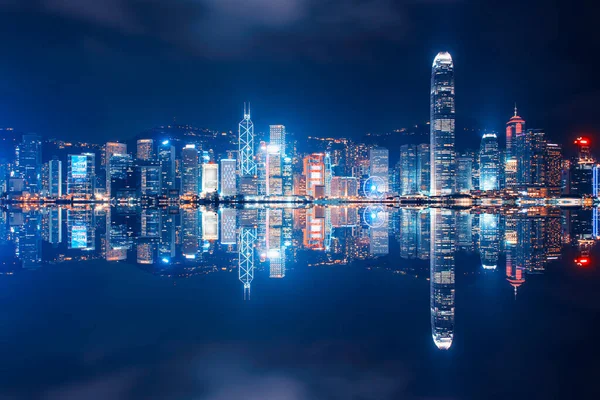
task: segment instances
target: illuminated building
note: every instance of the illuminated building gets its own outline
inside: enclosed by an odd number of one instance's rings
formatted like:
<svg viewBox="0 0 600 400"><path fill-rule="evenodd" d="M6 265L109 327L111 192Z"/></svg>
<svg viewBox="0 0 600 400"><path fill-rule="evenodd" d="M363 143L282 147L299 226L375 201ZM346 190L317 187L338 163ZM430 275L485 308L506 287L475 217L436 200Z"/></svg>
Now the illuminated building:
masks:
<svg viewBox="0 0 600 400"><path fill-rule="evenodd" d="M137 142L137 147L136 158L139 160L146 161L155 159L154 148L154 141L151 139L138 139Z"/></svg>
<svg viewBox="0 0 600 400"><path fill-rule="evenodd" d="M109 193L111 198L123 198L134 197L137 192L137 188L133 165L133 161L131 156L127 154L114 154L109 160L107 166L106 164L107 175L110 179L107 188L107 193Z"/></svg>
<svg viewBox="0 0 600 400"><path fill-rule="evenodd" d="M220 195L223 197L234 196L237 194L236 177L236 169L237 161L234 159L221 159L221 186Z"/></svg>
<svg viewBox="0 0 600 400"><path fill-rule="evenodd" d="M50 208L48 211L48 242L55 245L62 243L62 208Z"/></svg>
<svg viewBox="0 0 600 400"><path fill-rule="evenodd" d="M211 194L217 192L219 179L218 172L218 164L214 163L203 163L202 166L202 192L205 194Z"/></svg>
<svg viewBox="0 0 600 400"><path fill-rule="evenodd" d="M382 179L384 183L383 187L380 189L384 193L388 191L389 173L389 153L388 149L376 147L369 150L369 173L370 177L378 177Z"/></svg>
<svg viewBox="0 0 600 400"><path fill-rule="evenodd" d="M292 159L291 157L285 156L282 160L282 174L283 196L290 196L294 194L293 178Z"/></svg>
<svg viewBox="0 0 600 400"><path fill-rule="evenodd" d="M482 268L487 270L496 269L498 264L499 252L499 242L500 238L499 233L499 217L495 214L484 213L479 216L479 250Z"/></svg>
<svg viewBox="0 0 600 400"><path fill-rule="evenodd" d="M182 167L181 176L182 194L187 195L198 195L199 191L199 153L195 146L196 145L186 145L182 151L182 161L181 159Z"/></svg>
<svg viewBox="0 0 600 400"><path fill-rule="evenodd" d="M479 157L479 190L484 191L491 191L499 189L499 169L500 163L497 136L493 133L487 133L482 136Z"/></svg>
<svg viewBox="0 0 600 400"><path fill-rule="evenodd" d="M420 211L413 209L399 209L400 227L400 231L398 237L400 245L400 258L412 259L417 257L417 235L418 213Z"/></svg>
<svg viewBox="0 0 600 400"><path fill-rule="evenodd" d="M176 182L176 157L175 148L167 139L160 144L158 151L158 159L161 169L161 190L162 194L168 194L170 190L174 190L177 189Z"/></svg>
<svg viewBox="0 0 600 400"><path fill-rule="evenodd" d="M251 284L254 278L255 262L255 243L257 239L257 235L256 228L253 227L241 226L239 230L238 241L238 278L243 285L244 300L250 300L251 292Z"/></svg>
<svg viewBox="0 0 600 400"><path fill-rule="evenodd" d="M451 347L454 335L455 315L455 291L454 224L455 220L451 210L431 209L431 234L430 277L430 302L432 335L435 345L442 350L446 350Z"/></svg>
<svg viewBox="0 0 600 400"><path fill-rule="evenodd" d="M473 188L473 161L474 159L472 154L468 152L463 153L456 157L456 191L460 193L469 193Z"/></svg>
<svg viewBox="0 0 600 400"><path fill-rule="evenodd" d="M286 155L286 129L284 125L270 125L269 128L270 133L269 144L272 146L276 146L279 150L282 155Z"/></svg>
<svg viewBox="0 0 600 400"><path fill-rule="evenodd" d="M67 185L67 194L81 197L90 198L94 195L95 183L95 154L89 153L84 153L79 155L69 155L68 158Z"/></svg>
<svg viewBox="0 0 600 400"><path fill-rule="evenodd" d="M244 102L244 118L239 124L238 130L239 152L239 160L240 164L239 171L241 177L256 176L256 165L254 155L255 143L254 126L251 120L250 109L250 105L247 110ZM252 193L241 192L244 194L256 194L256 192Z"/></svg>
<svg viewBox="0 0 600 400"><path fill-rule="evenodd" d="M538 129L529 129L516 137L516 146L515 150L517 161L517 183L520 188L525 189L535 187L542 187L546 185L546 168L545 164L546 144L544 132Z"/></svg>
<svg viewBox="0 0 600 400"><path fill-rule="evenodd" d="M60 198L62 195L62 186L63 182L62 175L62 162L55 158L48 162L48 195L51 197Z"/></svg>
<svg viewBox="0 0 600 400"><path fill-rule="evenodd" d="M515 103L514 114L506 124L506 153L505 153L507 161L511 159L516 156L515 143L516 145L516 138L521 135L525 132L525 121L521 117L517 115L517 108Z"/></svg>
<svg viewBox="0 0 600 400"><path fill-rule="evenodd" d="M307 180L305 175L296 175L293 177L294 183L294 194L298 196L306 196L307 194L307 188L306 183L307 185Z"/></svg>
<svg viewBox="0 0 600 400"><path fill-rule="evenodd" d="M358 185L359 187L358 179L354 177L344 177L336 176L332 177L331 184L331 197L340 198L349 198L358 197Z"/></svg>
<svg viewBox="0 0 600 400"><path fill-rule="evenodd" d="M412 195L418 193L418 188L417 149L416 145L402 145L400 148L400 180L399 195Z"/></svg>
<svg viewBox="0 0 600 400"><path fill-rule="evenodd" d="M546 171L545 174L546 184L550 197L559 197L561 193L562 179L562 164L563 158L561 145L550 143L546 143L545 166Z"/></svg>
<svg viewBox="0 0 600 400"><path fill-rule="evenodd" d="M430 140L431 162L431 180L430 191L432 196L448 195L454 192L455 188L455 98L454 75L454 65L450 54L446 52L439 52L435 58L432 66L430 108Z"/></svg>
<svg viewBox="0 0 600 400"><path fill-rule="evenodd" d="M23 181L23 187L22 191L31 194L39 194L42 188L41 182L42 178L42 144L40 136L33 134L26 134L22 136L22 141L16 148L16 158L18 175Z"/></svg>
<svg viewBox="0 0 600 400"><path fill-rule="evenodd" d="M430 230L430 223L431 219L429 209L420 210L417 216L417 258L424 260L428 260L430 256L431 239Z"/></svg>
<svg viewBox="0 0 600 400"><path fill-rule="evenodd" d="M468 210L466 211L456 211L456 245L457 249L469 251L473 251L473 214Z"/></svg>
<svg viewBox="0 0 600 400"><path fill-rule="evenodd" d="M569 194L579 196L592 195L594 190L593 184L594 172L594 165L595 161L591 155L590 150L590 139L581 137L574 142L578 147L578 156L571 165Z"/></svg>
<svg viewBox="0 0 600 400"><path fill-rule="evenodd" d="M157 161L140 161L139 169L140 173L140 194L143 196L159 196L162 191L162 187L161 183L162 173L161 164Z"/></svg>
<svg viewBox="0 0 600 400"><path fill-rule="evenodd" d="M282 157L281 149L275 145L268 145L266 153L266 196L279 196L283 195Z"/></svg>
<svg viewBox="0 0 600 400"><path fill-rule="evenodd" d="M314 153L313 154L306 156L303 163L303 174L306 178L306 195L317 198L317 186L322 186L324 195L325 175L324 153Z"/></svg>
<svg viewBox="0 0 600 400"><path fill-rule="evenodd" d="M431 178L430 173L431 169L430 168L431 162L430 149L429 144L419 144L417 147L417 192L424 195L428 195L430 191L430 182Z"/></svg>
<svg viewBox="0 0 600 400"><path fill-rule="evenodd" d="M102 166L104 166L106 170L106 185L105 183L107 197L110 198L112 197L111 190L111 182L112 178L110 172L109 163L111 158L116 155L123 156L127 156L127 145L122 143L114 142L107 142L104 147L104 155L102 161Z"/></svg>

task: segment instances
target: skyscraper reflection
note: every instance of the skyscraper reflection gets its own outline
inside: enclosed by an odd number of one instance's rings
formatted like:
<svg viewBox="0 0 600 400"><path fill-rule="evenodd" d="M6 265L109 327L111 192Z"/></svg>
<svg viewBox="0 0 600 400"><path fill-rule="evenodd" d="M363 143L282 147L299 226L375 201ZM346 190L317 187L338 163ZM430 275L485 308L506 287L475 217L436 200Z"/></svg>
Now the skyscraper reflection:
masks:
<svg viewBox="0 0 600 400"><path fill-rule="evenodd" d="M433 341L439 349L446 350L451 347L454 335L455 303L455 272L454 239L455 233L453 212L449 210L437 209L431 209L431 244L430 267L430 294L431 324Z"/></svg>

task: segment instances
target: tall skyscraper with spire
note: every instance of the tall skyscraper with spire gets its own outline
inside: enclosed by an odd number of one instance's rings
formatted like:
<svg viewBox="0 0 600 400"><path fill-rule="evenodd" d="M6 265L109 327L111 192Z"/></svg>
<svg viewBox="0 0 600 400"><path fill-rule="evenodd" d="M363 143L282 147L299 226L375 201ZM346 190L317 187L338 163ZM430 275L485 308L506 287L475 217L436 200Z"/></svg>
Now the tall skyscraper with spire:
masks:
<svg viewBox="0 0 600 400"><path fill-rule="evenodd" d="M431 178L430 193L433 196L448 195L454 193L455 189L455 102L454 69L453 61L449 52L439 52L434 60L432 67L430 102L430 138Z"/></svg>
<svg viewBox="0 0 600 400"><path fill-rule="evenodd" d="M256 164L254 156L255 141L254 128L253 122L251 121L250 106L249 102L247 107L245 102L244 105L244 115L243 119L239 124L238 135L239 133L239 142L240 176L254 176L256 173Z"/></svg>

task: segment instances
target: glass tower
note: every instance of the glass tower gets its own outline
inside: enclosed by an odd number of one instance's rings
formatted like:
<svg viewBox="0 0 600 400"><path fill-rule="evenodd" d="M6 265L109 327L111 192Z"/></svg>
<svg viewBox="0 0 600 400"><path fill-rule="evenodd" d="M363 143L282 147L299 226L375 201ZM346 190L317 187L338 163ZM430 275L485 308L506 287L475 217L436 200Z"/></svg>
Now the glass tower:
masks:
<svg viewBox="0 0 600 400"><path fill-rule="evenodd" d="M480 162L479 163L480 172L479 181L479 186L480 190L485 191L495 190L499 189L499 178L498 180L499 172L499 167L500 161L499 157L498 142L496 134L492 133L487 133L482 136L479 158Z"/></svg>
<svg viewBox="0 0 600 400"><path fill-rule="evenodd" d="M440 52L434 59L432 68L430 102L430 139L431 161L431 180L430 191L432 196L436 196L452 194L455 190L455 99L454 76L454 65L450 54L446 52Z"/></svg>

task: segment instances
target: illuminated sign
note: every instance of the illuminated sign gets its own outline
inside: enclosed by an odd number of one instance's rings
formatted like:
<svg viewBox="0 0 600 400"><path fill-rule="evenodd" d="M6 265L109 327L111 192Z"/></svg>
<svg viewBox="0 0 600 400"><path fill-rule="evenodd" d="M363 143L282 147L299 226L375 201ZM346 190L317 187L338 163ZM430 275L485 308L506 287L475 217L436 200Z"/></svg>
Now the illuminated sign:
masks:
<svg viewBox="0 0 600 400"><path fill-rule="evenodd" d="M76 249L81 249L87 247L87 228L84 226L73 226L71 233L71 248Z"/></svg>
<svg viewBox="0 0 600 400"><path fill-rule="evenodd" d="M78 178L83 179L87 177L87 156L79 155L71 155L71 174L72 178Z"/></svg>

